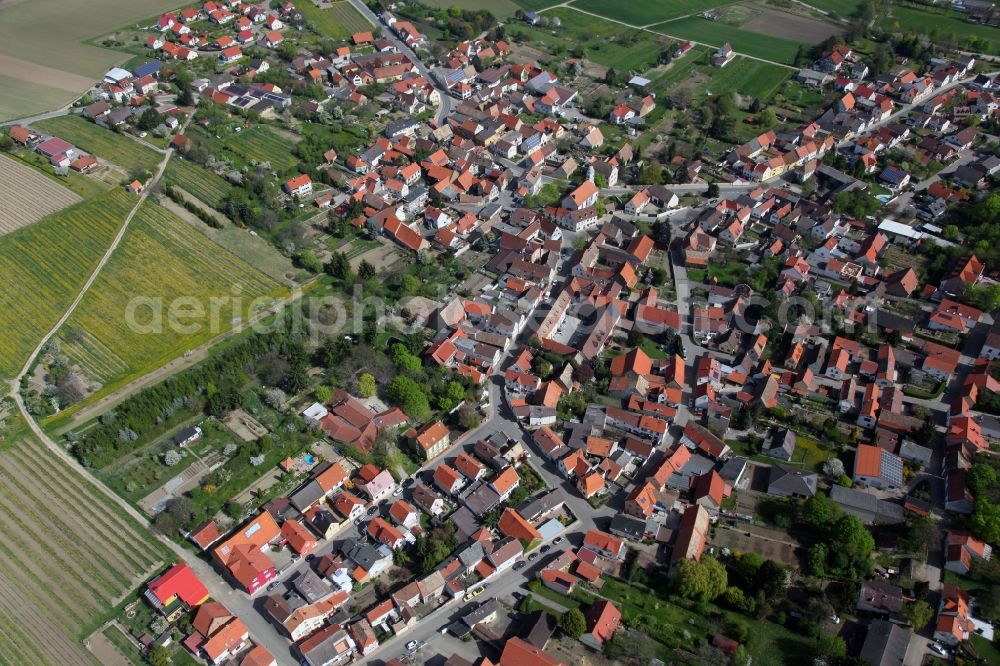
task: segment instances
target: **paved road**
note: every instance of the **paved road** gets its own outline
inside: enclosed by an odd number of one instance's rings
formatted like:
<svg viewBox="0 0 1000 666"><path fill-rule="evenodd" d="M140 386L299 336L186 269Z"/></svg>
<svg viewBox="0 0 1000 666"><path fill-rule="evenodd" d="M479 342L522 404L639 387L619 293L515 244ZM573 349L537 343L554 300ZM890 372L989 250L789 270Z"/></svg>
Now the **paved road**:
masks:
<svg viewBox="0 0 1000 666"><path fill-rule="evenodd" d="M350 0L351 4L366 18L374 25L383 27L383 36L391 41L396 45L397 49L415 63L420 74L426 78L439 93L441 101L434 119L440 126L451 113L452 99L447 89L439 84L431 75L429 70L423 62L410 47L397 37L394 33L381 23L378 17L362 0Z"/></svg>
<svg viewBox="0 0 1000 666"><path fill-rule="evenodd" d="M146 185L144 192L138 198L136 204L127 216L107 251L64 314L42 339L33 351L16 379L12 380L10 392L22 416L37 438L45 444L55 456L68 466L72 468L135 519L139 524L144 525L181 560L187 563L205 584L212 596L221 601L232 611L244 620L256 640L264 645L282 663L295 663L290 654L288 644L266 620L254 609L248 596L235 590L204 560L158 533L145 516L123 499L109 490L87 470L82 467L68 452L45 433L27 410L19 390L20 381L27 373L44 346L71 315L99 275L119 245L130 223L153 187L162 176L173 153L173 149L167 149L155 174Z"/></svg>

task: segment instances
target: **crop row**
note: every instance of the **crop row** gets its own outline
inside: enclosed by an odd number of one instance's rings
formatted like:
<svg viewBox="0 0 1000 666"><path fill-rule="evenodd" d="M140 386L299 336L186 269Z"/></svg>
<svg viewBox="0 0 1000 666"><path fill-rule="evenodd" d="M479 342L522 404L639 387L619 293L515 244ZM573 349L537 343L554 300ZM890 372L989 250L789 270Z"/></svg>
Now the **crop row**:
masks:
<svg viewBox="0 0 1000 666"><path fill-rule="evenodd" d="M44 333L58 320L109 246L117 229L129 211L132 201L124 191L116 190L53 214L35 224L0 238L0 330L5 332L0 338L0 375L13 376Z"/></svg>

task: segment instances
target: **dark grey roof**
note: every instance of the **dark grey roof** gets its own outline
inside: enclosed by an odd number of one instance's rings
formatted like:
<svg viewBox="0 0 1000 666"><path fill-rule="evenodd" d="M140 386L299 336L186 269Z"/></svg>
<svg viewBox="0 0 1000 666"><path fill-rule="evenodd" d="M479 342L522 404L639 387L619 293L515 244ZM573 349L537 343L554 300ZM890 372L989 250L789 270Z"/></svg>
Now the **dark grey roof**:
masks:
<svg viewBox="0 0 1000 666"><path fill-rule="evenodd" d="M501 500L500 495L487 484L480 481L470 484L469 489L462 493L462 499L470 511L475 515L479 517L487 513L499 504Z"/></svg>
<svg viewBox="0 0 1000 666"><path fill-rule="evenodd" d="M879 523L896 523L904 521L904 510L900 505L879 499L874 495L861 490L835 485L831 488L830 498L839 504L845 512L858 518L866 524Z"/></svg>
<svg viewBox="0 0 1000 666"><path fill-rule="evenodd" d="M325 496L321 486L314 480L310 480L288 497L293 506L300 511L303 511Z"/></svg>
<svg viewBox="0 0 1000 666"><path fill-rule="evenodd" d="M372 569L376 563L382 559L382 554L375 547L356 538L352 538L345 541L341 546L341 551L347 558L351 560L357 565L368 571Z"/></svg>
<svg viewBox="0 0 1000 666"><path fill-rule="evenodd" d="M518 508L518 512L526 519L530 521L552 510L565 503L565 496L563 492L560 488L555 488L548 492L524 503Z"/></svg>
<svg viewBox="0 0 1000 666"><path fill-rule="evenodd" d="M790 459L794 451L796 443L795 432L787 428L775 429L770 435L767 441L767 448L762 452L766 455L773 456L777 454L785 459Z"/></svg>
<svg viewBox="0 0 1000 666"><path fill-rule="evenodd" d="M743 473L748 462L746 458L738 456L733 456L726 461L718 471L719 475L726 481L733 484Z"/></svg>
<svg viewBox="0 0 1000 666"><path fill-rule="evenodd" d="M902 664L905 657L910 637L910 633L898 625L879 619L871 621L865 641L860 654L861 659L872 666L898 666Z"/></svg>
<svg viewBox="0 0 1000 666"><path fill-rule="evenodd" d="M449 517L449 521L456 526L456 538L460 543L466 540L479 529L480 523L476 516L466 507L462 507L457 510Z"/></svg>
<svg viewBox="0 0 1000 666"><path fill-rule="evenodd" d="M500 605L496 598L492 598L481 604L474 610L464 615L462 619L468 626L473 627L482 622L494 614L498 613L500 609Z"/></svg>
<svg viewBox="0 0 1000 666"><path fill-rule="evenodd" d="M555 617L544 611L537 611L526 618L522 626L521 635L525 641L539 649L543 649L554 632L557 625Z"/></svg>
<svg viewBox="0 0 1000 666"><path fill-rule="evenodd" d="M296 591L310 604L319 602L332 594L334 590L331 586L320 577L311 569L307 568L304 572L300 573L295 579L293 585Z"/></svg>
<svg viewBox="0 0 1000 666"><path fill-rule="evenodd" d="M610 524L609 529L610 533L635 541L641 541L645 533L646 521L621 513L615 515Z"/></svg>
<svg viewBox="0 0 1000 666"><path fill-rule="evenodd" d="M769 494L776 490L783 491L788 494L810 497L815 495L818 478L817 474L787 467L780 465L773 465L770 470L768 488Z"/></svg>
<svg viewBox="0 0 1000 666"><path fill-rule="evenodd" d="M480 562L485 556L485 552L481 541L474 541L457 553L458 559L466 569L470 569Z"/></svg>

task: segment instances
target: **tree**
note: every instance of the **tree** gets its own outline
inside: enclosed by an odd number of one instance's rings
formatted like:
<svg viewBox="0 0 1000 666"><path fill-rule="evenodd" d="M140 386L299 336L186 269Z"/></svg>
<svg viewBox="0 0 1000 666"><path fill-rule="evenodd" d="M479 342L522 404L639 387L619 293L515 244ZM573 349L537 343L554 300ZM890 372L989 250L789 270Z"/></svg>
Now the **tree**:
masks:
<svg viewBox="0 0 1000 666"><path fill-rule="evenodd" d="M312 273L320 273L323 269L323 264L315 255L311 250L303 250L295 255L295 263L300 267Z"/></svg>
<svg viewBox="0 0 1000 666"><path fill-rule="evenodd" d="M368 281L376 276L376 272L374 266L366 260L363 260L359 266L358 273L359 278L364 281Z"/></svg>
<svg viewBox="0 0 1000 666"><path fill-rule="evenodd" d="M403 376L396 376L388 388L388 396L397 403L410 418L419 421L426 419L430 414L430 407L427 395L423 388L410 378Z"/></svg>
<svg viewBox="0 0 1000 666"><path fill-rule="evenodd" d="M829 553L828 564L832 573L855 579L859 578L869 573L872 567L871 554L875 546L874 538L864 525L854 516L844 515L834 525L830 533L829 543L837 545L835 549L831 549Z"/></svg>
<svg viewBox="0 0 1000 666"><path fill-rule="evenodd" d="M367 398L374 396L377 390L375 377L369 373L362 373L358 379L357 386L357 392L360 397Z"/></svg>
<svg viewBox="0 0 1000 666"><path fill-rule="evenodd" d="M156 645L151 648L147 657L148 662L152 666L167 666L171 663L168 649L161 645Z"/></svg>
<svg viewBox="0 0 1000 666"><path fill-rule="evenodd" d="M979 539L995 544L1000 543L1000 504L993 503L984 497L976 497L971 522L972 531Z"/></svg>
<svg viewBox="0 0 1000 666"><path fill-rule="evenodd" d="M144 131L151 131L162 123L162 118L155 108L149 107L141 114L136 124L137 129Z"/></svg>
<svg viewBox="0 0 1000 666"><path fill-rule="evenodd" d="M478 427L481 423L481 418L477 409L470 402L463 402L458 411L458 423L461 428L468 431Z"/></svg>
<svg viewBox="0 0 1000 666"><path fill-rule="evenodd" d="M816 652L818 656L826 657L841 658L845 656L847 651L846 644L843 638L821 632L817 638L816 645Z"/></svg>
<svg viewBox="0 0 1000 666"><path fill-rule="evenodd" d="M715 198L719 197L720 193L719 185L715 182L710 182L707 187L706 196L709 198Z"/></svg>
<svg viewBox="0 0 1000 666"><path fill-rule="evenodd" d="M821 577L826 575L826 565L828 557L828 551L825 543L815 543L808 549L806 558L807 570L811 575Z"/></svg>
<svg viewBox="0 0 1000 666"><path fill-rule="evenodd" d="M802 506L802 517L805 523L815 529L825 530L837 520L840 516L841 511L839 506L825 494L818 493L805 501Z"/></svg>
<svg viewBox="0 0 1000 666"><path fill-rule="evenodd" d="M348 281L351 276L351 271L349 262L346 256L340 252L333 252L330 257L330 261L326 264L325 269L326 273L335 278Z"/></svg>
<svg viewBox="0 0 1000 666"><path fill-rule="evenodd" d="M703 602L712 600L724 593L727 587L728 579L725 567L712 557L704 557L700 562L695 560L682 560L677 569L677 588L681 596L694 600Z"/></svg>
<svg viewBox="0 0 1000 666"><path fill-rule="evenodd" d="M766 560L757 571L753 579L755 587L769 601L774 601L780 597L784 596L789 583L789 572L784 566L772 560Z"/></svg>
<svg viewBox="0 0 1000 666"><path fill-rule="evenodd" d="M736 610L750 615L756 611L756 602L754 598L746 595L742 589L734 586L726 587L723 597L727 604Z"/></svg>
<svg viewBox="0 0 1000 666"><path fill-rule="evenodd" d="M913 626L914 630L918 631L928 624L934 616L934 610L924 601L913 601L905 604L900 613L901 617Z"/></svg>
<svg viewBox="0 0 1000 666"><path fill-rule="evenodd" d="M329 386L323 385L319 385L316 389L314 393L316 400L321 403L326 403L331 399L332 395L332 390Z"/></svg>
<svg viewBox="0 0 1000 666"><path fill-rule="evenodd" d="M823 463L822 472L828 477L832 479L838 479L845 474L845 468L843 462L838 458L831 458Z"/></svg>
<svg viewBox="0 0 1000 666"><path fill-rule="evenodd" d="M984 463L977 463L969 470L967 478L967 484L977 499L982 496L990 488L996 485L998 479L996 471L991 465Z"/></svg>
<svg viewBox="0 0 1000 666"><path fill-rule="evenodd" d="M778 123L776 115L771 107L766 108L758 114L757 119L759 126L766 129L773 129Z"/></svg>
<svg viewBox="0 0 1000 666"><path fill-rule="evenodd" d="M586 630L586 620L582 612L576 608L572 608L560 616L558 622L560 629L568 636L575 639L579 638Z"/></svg>
<svg viewBox="0 0 1000 666"><path fill-rule="evenodd" d="M174 449L170 449L164 454L163 458L163 462L167 467L171 467L177 465L181 461L182 457L180 453Z"/></svg>

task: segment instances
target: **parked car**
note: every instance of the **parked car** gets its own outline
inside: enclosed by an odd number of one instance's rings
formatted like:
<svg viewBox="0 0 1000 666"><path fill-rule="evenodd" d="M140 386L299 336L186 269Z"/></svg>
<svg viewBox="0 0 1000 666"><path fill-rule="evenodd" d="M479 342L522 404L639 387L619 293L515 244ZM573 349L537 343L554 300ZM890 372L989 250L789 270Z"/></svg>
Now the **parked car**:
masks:
<svg viewBox="0 0 1000 666"><path fill-rule="evenodd" d="M407 643L406 643L405 647L407 650L411 650L415 649L418 645L418 641L412 640Z"/></svg>

